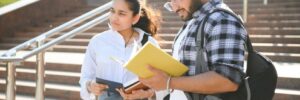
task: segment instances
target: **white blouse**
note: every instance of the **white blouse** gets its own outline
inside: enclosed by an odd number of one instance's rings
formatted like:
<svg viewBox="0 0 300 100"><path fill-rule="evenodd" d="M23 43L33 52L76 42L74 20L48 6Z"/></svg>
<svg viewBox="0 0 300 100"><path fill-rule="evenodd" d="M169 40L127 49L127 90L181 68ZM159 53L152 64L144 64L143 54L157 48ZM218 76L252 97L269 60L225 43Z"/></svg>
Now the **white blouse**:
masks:
<svg viewBox="0 0 300 100"><path fill-rule="evenodd" d="M130 72L121 65L121 64L111 58L113 58L118 59L122 61L128 61L131 56L133 52L134 43L128 44L125 48L125 42L123 38L120 33L111 29L110 29L94 36L90 41L87 48L83 64L82 64L80 81L79 82L81 86L80 95L82 99L87 100L91 99L91 94L87 91L86 82L89 81L93 80L97 77L117 82L121 83L125 83L132 80L137 78L137 76ZM145 33L144 31L138 28L133 29L139 33L139 37L135 39L138 44L141 45L142 38ZM156 40L150 36L149 35L148 41L154 44L159 47L159 46Z"/></svg>

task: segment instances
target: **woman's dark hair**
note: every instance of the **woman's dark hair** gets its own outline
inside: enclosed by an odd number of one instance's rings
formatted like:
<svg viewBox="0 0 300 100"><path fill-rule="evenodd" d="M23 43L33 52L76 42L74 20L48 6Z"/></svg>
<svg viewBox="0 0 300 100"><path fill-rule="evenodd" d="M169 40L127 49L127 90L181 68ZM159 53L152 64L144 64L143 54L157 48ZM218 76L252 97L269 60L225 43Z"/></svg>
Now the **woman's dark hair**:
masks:
<svg viewBox="0 0 300 100"><path fill-rule="evenodd" d="M125 2L129 5L129 9L133 11L133 15L141 14L141 16L139 20L136 24L133 25L133 27L137 27L140 28L151 35L152 37L156 37L159 38L156 35L159 27L160 19L160 13L156 12L155 14L154 11L152 8L148 7L145 5L139 0L125 0Z"/></svg>

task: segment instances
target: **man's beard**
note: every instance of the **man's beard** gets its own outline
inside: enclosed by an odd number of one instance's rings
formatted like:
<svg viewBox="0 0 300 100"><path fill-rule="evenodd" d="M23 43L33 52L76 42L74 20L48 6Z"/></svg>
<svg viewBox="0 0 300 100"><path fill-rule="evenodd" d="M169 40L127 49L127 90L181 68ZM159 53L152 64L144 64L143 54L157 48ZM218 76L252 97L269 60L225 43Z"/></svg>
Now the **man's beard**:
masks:
<svg viewBox="0 0 300 100"><path fill-rule="evenodd" d="M189 14L184 18L182 18L183 21L187 21L193 18L193 13L201 8L202 8L203 4L202 5L201 0L192 0L192 1L189 8L189 12L186 12Z"/></svg>

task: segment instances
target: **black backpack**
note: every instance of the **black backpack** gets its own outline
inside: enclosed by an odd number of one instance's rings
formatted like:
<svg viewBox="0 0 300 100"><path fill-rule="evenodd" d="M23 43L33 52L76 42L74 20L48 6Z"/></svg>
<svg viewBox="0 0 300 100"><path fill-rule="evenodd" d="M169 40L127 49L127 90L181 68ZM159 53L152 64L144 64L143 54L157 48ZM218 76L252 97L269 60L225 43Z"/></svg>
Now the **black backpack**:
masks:
<svg viewBox="0 0 300 100"><path fill-rule="evenodd" d="M242 82L239 87L237 91L233 92L218 94L216 95L223 100L272 100L275 91L277 80L277 73L275 68L271 60L261 54L253 49L249 36L250 35L247 35L247 39L245 42L245 48L248 52L247 63L247 67L246 74L244 77ZM200 24L200 27L198 27L198 31L200 29L197 34L196 41L198 52L197 50L197 55L196 74L198 69L202 70L200 66L207 66L206 62L203 60L206 58L204 46L205 41L204 40L204 26L209 16L213 13L218 12L222 12L227 13L233 16L238 20L243 27L243 23L241 19L235 14L225 9L215 8L206 16ZM201 97L201 95L194 93L188 93L186 92L188 98L192 100L199 100Z"/></svg>

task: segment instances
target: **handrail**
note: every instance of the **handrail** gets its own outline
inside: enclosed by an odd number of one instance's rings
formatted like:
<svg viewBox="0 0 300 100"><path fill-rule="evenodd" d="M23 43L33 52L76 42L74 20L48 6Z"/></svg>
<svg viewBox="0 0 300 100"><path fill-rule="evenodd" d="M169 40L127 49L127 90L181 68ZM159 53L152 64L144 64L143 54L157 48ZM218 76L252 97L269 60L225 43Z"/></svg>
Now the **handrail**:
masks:
<svg viewBox="0 0 300 100"><path fill-rule="evenodd" d="M3 57L9 57L13 55L19 50L23 49L38 41L43 40L47 38L59 34L57 33L67 28L69 28L78 24L82 22L103 12L109 8L111 6L112 2L110 2L106 4L91 11L76 18L59 26L36 37L21 44L11 49L4 53L0 56L0 62L3 61L8 61L2 58ZM21 59L24 59L24 57L21 57Z"/></svg>
<svg viewBox="0 0 300 100"><path fill-rule="evenodd" d="M245 23L247 22L248 10L248 0L243 0L243 19ZM266 5L268 4L268 0L263 0L263 4Z"/></svg>
<svg viewBox="0 0 300 100"><path fill-rule="evenodd" d="M268 4L268 0L263 0L263 4L266 5Z"/></svg>
<svg viewBox="0 0 300 100"><path fill-rule="evenodd" d="M6 62L7 64L7 72L6 87L7 85L6 92L6 99L9 100L15 100L15 75L16 67L14 63L23 61L32 56L37 55L36 58L37 62L36 87L35 96L36 100L44 100L44 85L45 87L44 80L45 73L44 66L45 62L44 58L45 50L49 49L55 45L75 36L77 34L93 27L100 23L101 23L108 19L109 13L109 12L103 13L107 10L112 6L112 1L107 3L102 6L97 8L82 15L57 27L51 30L33 38L7 51L0 56L0 62ZM74 29L69 32L65 33L54 39L44 44L44 41L46 41L46 39L55 35L61 34L59 32L74 26L93 17L97 17L92 20ZM26 48L32 45L36 45L36 48L33 49L26 54L19 57L15 55L19 51ZM98 16L96 15L101 15L102 16Z"/></svg>
<svg viewBox="0 0 300 100"><path fill-rule="evenodd" d="M243 20L246 24L247 21L248 11L248 0L243 0Z"/></svg>
<svg viewBox="0 0 300 100"><path fill-rule="evenodd" d="M7 14L8 13L24 7L30 5L39 1L40 0L19 0L15 2L4 6L2 7L0 7L0 16L3 15Z"/></svg>
<svg viewBox="0 0 300 100"><path fill-rule="evenodd" d="M101 16L81 26L67 33L66 33L63 35L53 40L48 42L40 47L39 47L35 49L30 53L27 54L23 56L23 59L27 59L27 58L32 56L50 47L55 45L56 44L60 43L69 38L71 38L75 36L77 34L86 30L87 30L92 27L98 24L103 22L103 21L107 20L107 19L109 15L109 13L106 13Z"/></svg>

